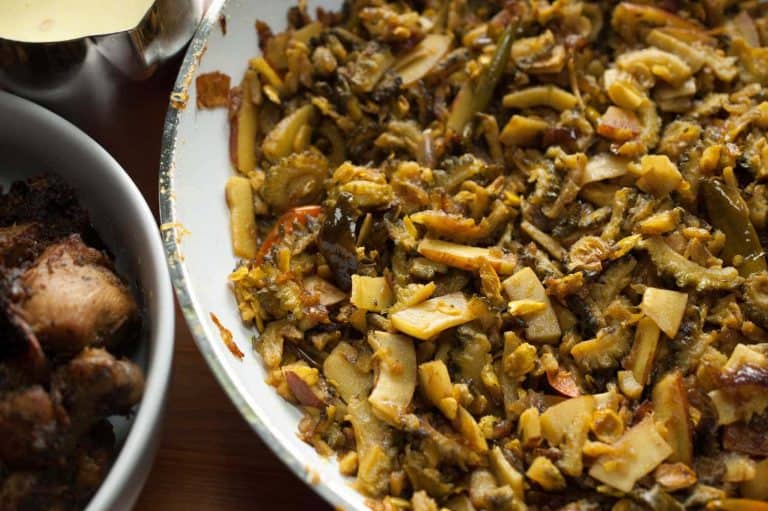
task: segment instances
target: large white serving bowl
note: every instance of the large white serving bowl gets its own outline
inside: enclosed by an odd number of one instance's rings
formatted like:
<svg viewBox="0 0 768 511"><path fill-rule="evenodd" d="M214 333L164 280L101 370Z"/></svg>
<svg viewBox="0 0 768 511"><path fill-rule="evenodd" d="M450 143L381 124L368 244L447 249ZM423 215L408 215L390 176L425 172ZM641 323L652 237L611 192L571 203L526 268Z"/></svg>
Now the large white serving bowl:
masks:
<svg viewBox="0 0 768 511"><path fill-rule="evenodd" d="M350 485L350 480L341 476L334 461L320 456L296 436L300 412L277 395L274 389L265 383L266 372L261 361L251 348L251 339L256 332L242 324L227 277L237 262L231 251L229 218L224 192L225 181L233 173L228 154L228 126L226 109L198 110L195 105L195 76L217 70L231 76L234 84L241 79L249 59L259 53L255 19L266 21L277 32L285 27L287 10L294 2L254 0L218 0L213 3L194 38L184 61L175 88L165 127L160 185L160 201L164 240L173 282L179 302L199 349L222 386L245 419L285 464L337 508L366 510L363 499ZM233 356L222 341L219 330L210 317L213 312L231 333L245 357L241 360ZM339 9L341 0L309 1L311 10L320 5L329 9ZM227 23L219 22L223 15Z"/></svg>
<svg viewBox="0 0 768 511"><path fill-rule="evenodd" d="M45 172L57 174L74 187L82 203L88 211L93 225L115 258L118 270L139 292L142 302L144 329L140 348L134 357L146 373L146 386L143 398L132 420L113 420L118 440L122 445L120 452L106 479L87 507L87 511L130 511L137 499L152 465L159 441L172 363L174 336L174 313L172 293L161 242L154 218L140 192L118 163L94 141L72 124L43 108L0 90L0 185L6 186L13 181Z"/></svg>

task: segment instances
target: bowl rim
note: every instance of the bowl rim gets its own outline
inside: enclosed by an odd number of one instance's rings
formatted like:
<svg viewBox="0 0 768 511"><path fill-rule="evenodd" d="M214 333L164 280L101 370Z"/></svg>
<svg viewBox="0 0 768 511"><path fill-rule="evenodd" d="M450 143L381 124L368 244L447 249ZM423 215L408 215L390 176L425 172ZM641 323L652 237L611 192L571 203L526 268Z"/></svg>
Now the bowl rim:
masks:
<svg viewBox="0 0 768 511"><path fill-rule="evenodd" d="M245 420L279 459L302 481L336 509L355 509L356 505L337 492L322 478L318 481L307 477L307 465L300 457L296 456L285 447L267 424L267 419L251 407L240 393L235 383L216 356L205 333L202 322L195 309L196 305L192 297L190 280L182 256L181 239L183 235L177 228L161 229L169 269L179 305L197 346L220 385ZM175 174L175 158L178 140L177 133L181 116L184 110L195 105L188 93L191 81L196 74L198 64L207 46L211 30L217 25L229 0L214 0L209 7L191 41L183 60L171 97L163 133L159 185L159 198L161 225L174 226L180 222L176 215L174 188Z"/></svg>
<svg viewBox="0 0 768 511"><path fill-rule="evenodd" d="M150 342L144 394L127 437L105 479L87 505L87 511L98 511L118 508L122 498L128 498L128 486L138 464L145 460L145 448L160 432L158 427L163 416L173 361L175 316L170 282L167 271L162 263L164 256L159 236L151 235L149 248L153 262L150 281L152 288L144 291L156 294L156 323L149 331L154 342ZM114 177L134 208L140 228L144 232L157 233L157 226L154 217L141 193L123 168L109 153L90 137L73 124L48 109L13 94L0 90L0 104L5 105L34 122L47 125L62 138L90 153L102 168ZM134 489L137 496L140 487Z"/></svg>

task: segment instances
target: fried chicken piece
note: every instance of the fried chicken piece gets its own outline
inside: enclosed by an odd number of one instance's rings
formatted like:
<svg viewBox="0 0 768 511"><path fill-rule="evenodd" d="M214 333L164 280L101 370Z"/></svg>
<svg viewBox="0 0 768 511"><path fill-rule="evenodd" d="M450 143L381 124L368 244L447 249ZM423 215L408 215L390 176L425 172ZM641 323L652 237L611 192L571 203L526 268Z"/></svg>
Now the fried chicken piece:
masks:
<svg viewBox="0 0 768 511"><path fill-rule="evenodd" d="M85 508L109 471L115 454L115 437L108 416L130 413L143 394L144 380L140 368L129 361L116 360L106 349L137 335L141 324L138 306L129 288L115 273L110 257L92 247L103 247L71 188L57 178L47 176L13 184L10 193L0 193L0 511L72 511Z"/></svg>
<svg viewBox="0 0 768 511"><path fill-rule="evenodd" d="M56 408L49 395L41 386L33 386L26 389L7 393L0 401L0 459L5 464L11 467L23 467L42 465L55 449L58 426L58 416ZM7 509L1 506L0 509Z"/></svg>
<svg viewBox="0 0 768 511"><path fill-rule="evenodd" d="M77 356L54 372L51 383L51 392L55 402L63 407L68 412L70 423L70 434L77 438L103 418L117 414L126 415L140 401L144 386L144 379L141 369L135 364L126 360L118 360L103 348L86 348Z"/></svg>
<svg viewBox="0 0 768 511"><path fill-rule="evenodd" d="M73 235L49 246L16 282L23 288L22 295L16 305L21 316L31 328L46 352L58 353L76 353L86 346L105 344L114 345L131 332L138 316L137 306L130 291L112 270L108 259L104 254L85 245L78 235Z"/></svg>

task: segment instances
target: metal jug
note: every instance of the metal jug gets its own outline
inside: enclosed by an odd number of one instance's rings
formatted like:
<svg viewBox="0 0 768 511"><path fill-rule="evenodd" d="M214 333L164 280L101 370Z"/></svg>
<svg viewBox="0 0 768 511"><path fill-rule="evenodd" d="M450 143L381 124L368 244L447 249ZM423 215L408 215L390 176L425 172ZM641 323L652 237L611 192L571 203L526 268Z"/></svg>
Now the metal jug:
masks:
<svg viewBox="0 0 768 511"><path fill-rule="evenodd" d="M41 43L23 42L0 38L0 85L18 94L35 99L48 99L65 95L68 89L76 85L78 77L89 60L104 58L123 76L133 80L142 80L152 75L159 64L178 53L187 43L194 32L202 14L202 3L198 0L156 0L149 8L139 23L132 30L104 35L93 35L71 40ZM113 73L104 73L104 79L108 79Z"/></svg>

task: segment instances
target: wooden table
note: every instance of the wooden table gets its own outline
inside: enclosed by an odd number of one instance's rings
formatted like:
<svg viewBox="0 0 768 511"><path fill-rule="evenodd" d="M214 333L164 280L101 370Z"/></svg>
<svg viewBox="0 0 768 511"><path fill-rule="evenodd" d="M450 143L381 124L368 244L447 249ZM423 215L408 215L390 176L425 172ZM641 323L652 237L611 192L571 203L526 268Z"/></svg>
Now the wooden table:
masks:
<svg viewBox="0 0 768 511"><path fill-rule="evenodd" d="M241 417L217 383L197 349L181 314L177 307L175 360L164 432L157 459L137 507L137 511L209 510L300 509L328 509L327 505L285 467L260 440ZM103 84L98 98L86 90L74 97L42 103L72 121L88 133L118 160L135 181L157 217L158 173L162 130L169 94L181 60L176 59L148 81L135 83L117 80L116 85Z"/></svg>

